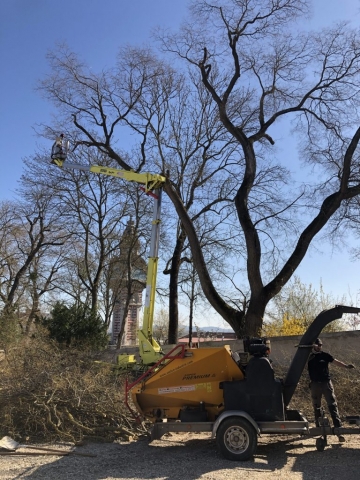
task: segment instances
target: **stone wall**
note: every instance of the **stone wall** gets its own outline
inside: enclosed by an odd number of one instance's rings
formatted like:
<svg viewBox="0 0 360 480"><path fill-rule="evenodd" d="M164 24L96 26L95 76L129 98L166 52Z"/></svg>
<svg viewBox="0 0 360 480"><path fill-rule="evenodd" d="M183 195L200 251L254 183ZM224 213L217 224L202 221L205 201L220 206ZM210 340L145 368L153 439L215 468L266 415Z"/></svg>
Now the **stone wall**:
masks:
<svg viewBox="0 0 360 480"><path fill-rule="evenodd" d="M354 331L346 331L330 333L324 333L320 335L323 342L323 350L329 352L338 359L347 363L354 363L358 362L360 369L360 330ZM287 367L296 353L296 347L301 339L302 335L291 336L275 337L270 338L271 344L271 353L270 357L274 363ZM211 346L219 346L227 343L233 351L243 351L243 343L241 339L233 342L205 342L200 345L204 348Z"/></svg>
<svg viewBox="0 0 360 480"><path fill-rule="evenodd" d="M330 333L324 333L320 335L323 342L323 349L330 353L338 359L347 363L353 363L360 368L360 330L354 331L346 331ZM296 352L296 347L301 339L302 335L292 336L274 337L270 338L271 344L271 353L270 357L274 363L274 367L279 364L283 367L289 366ZM243 343L241 339L236 341L218 342L201 342L201 348L214 347L218 347L224 345L230 345L231 351L243 351ZM135 347L128 347L118 350L114 350L109 353L115 361L117 354L122 353L134 354L139 350ZM164 354L169 352L175 345L163 345Z"/></svg>

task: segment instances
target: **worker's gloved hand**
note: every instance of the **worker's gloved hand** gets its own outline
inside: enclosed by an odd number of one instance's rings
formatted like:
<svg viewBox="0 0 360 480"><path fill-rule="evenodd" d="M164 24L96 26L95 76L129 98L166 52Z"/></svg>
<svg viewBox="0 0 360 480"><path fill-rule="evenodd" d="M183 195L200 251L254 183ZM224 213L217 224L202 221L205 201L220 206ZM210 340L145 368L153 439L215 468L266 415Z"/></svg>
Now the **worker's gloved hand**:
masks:
<svg viewBox="0 0 360 480"><path fill-rule="evenodd" d="M348 364L347 367L349 369L353 369L356 367L352 364Z"/></svg>

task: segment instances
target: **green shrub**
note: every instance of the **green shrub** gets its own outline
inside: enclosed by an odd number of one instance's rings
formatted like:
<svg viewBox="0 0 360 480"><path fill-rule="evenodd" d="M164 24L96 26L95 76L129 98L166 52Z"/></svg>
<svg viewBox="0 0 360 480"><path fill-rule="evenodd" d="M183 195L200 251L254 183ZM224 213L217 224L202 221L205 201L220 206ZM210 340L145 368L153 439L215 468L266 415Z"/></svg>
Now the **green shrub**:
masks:
<svg viewBox="0 0 360 480"><path fill-rule="evenodd" d="M96 350L104 348L108 342L107 326L103 321L100 315L93 313L89 307L82 305L76 305L68 306L61 302L57 302L54 307L49 317L45 317L41 319L41 324L46 327L51 338L55 340L60 344L70 347L81 349L89 349Z"/></svg>

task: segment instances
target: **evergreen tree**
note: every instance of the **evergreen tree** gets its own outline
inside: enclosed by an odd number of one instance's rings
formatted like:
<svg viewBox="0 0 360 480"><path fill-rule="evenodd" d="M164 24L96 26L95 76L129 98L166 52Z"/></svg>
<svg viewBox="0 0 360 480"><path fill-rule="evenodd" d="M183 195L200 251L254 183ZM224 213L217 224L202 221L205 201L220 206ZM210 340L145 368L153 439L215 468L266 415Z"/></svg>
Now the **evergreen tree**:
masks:
<svg viewBox="0 0 360 480"><path fill-rule="evenodd" d="M57 302L54 307L49 317L42 319L42 324L48 329L50 337L54 339L61 344L83 349L100 349L105 347L108 341L107 328L100 315L94 313L89 307L82 305L75 305L68 306L62 302Z"/></svg>

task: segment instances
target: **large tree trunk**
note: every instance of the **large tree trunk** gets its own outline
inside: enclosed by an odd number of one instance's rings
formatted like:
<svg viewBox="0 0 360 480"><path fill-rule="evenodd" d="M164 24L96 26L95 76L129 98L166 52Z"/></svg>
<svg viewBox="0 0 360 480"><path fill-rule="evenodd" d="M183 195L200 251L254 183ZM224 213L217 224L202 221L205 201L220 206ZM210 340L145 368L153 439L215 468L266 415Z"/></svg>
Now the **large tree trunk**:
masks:
<svg viewBox="0 0 360 480"><path fill-rule="evenodd" d="M255 297L253 294L251 298L245 315L244 322L244 328L243 330L246 336L254 337L261 336L262 332L263 319L268 301L266 299L264 294L261 293Z"/></svg>
<svg viewBox="0 0 360 480"><path fill-rule="evenodd" d="M179 321L178 308L178 287L179 271L181 263L181 256L186 236L181 230L181 232L177 239L171 263L171 267L169 271L170 275L169 288L169 318L168 341L169 344L176 344L178 341L178 325Z"/></svg>

